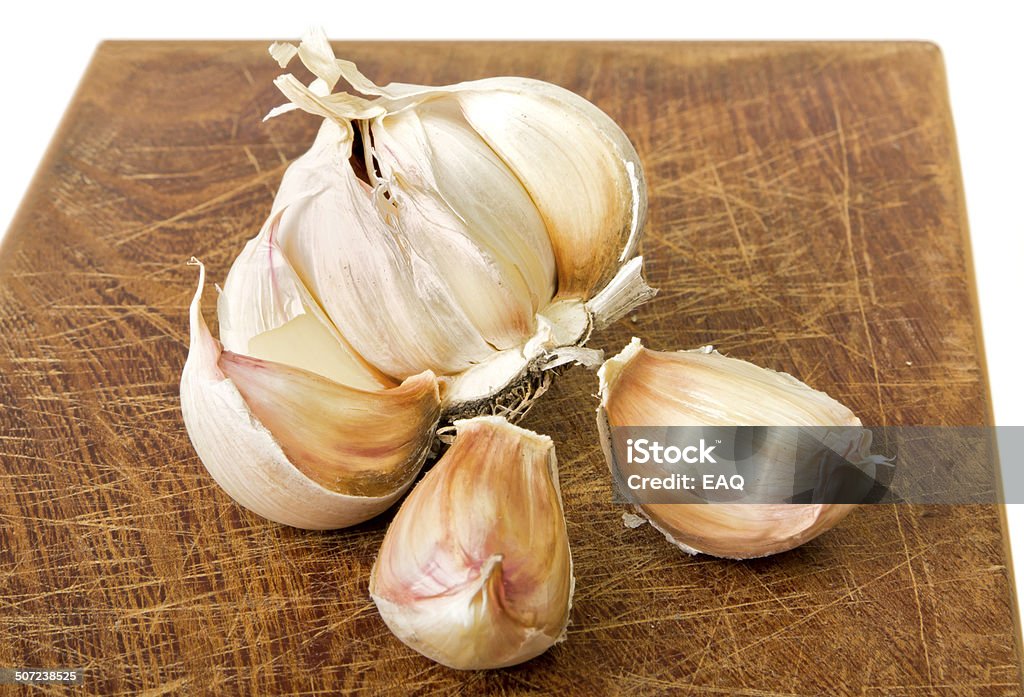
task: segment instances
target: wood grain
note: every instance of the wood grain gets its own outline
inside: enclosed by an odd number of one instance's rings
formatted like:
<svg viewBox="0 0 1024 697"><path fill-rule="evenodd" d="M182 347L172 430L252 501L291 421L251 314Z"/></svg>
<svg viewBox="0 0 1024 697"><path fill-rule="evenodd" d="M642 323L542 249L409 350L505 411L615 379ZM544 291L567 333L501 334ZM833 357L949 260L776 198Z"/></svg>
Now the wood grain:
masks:
<svg viewBox="0 0 1024 697"><path fill-rule="evenodd" d="M283 169L312 141L316 119L296 114L263 125L262 114L281 101L270 81L279 71L260 43L118 43L101 44L0 253L0 575L0 665L84 667L84 692L111 694L386 694L1005 695L1022 695L1019 644L1003 528L997 506L869 506L856 511L840 528L789 554L745 563L684 556L649 528L623 528L599 450L593 416L595 377L579 368L567 373L524 423L556 438L578 583L568 640L525 666L491 673L462 674L424 660L390 636L367 596L367 576L390 514L354 529L324 535L282 528L238 508L216 487L193 452L180 417L176 387L187 346L186 308L197 274L183 262L197 254L217 280L264 219ZM868 424L991 424L956 151L940 53L932 45L915 43L567 44L390 43L337 45L375 80L440 83L500 74L525 74L561 84L596 102L629 132L648 170L651 200L644 254L658 299L595 338L595 346L616 351L635 333L660 350L714 344L730 354L793 373L851 406Z"/></svg>

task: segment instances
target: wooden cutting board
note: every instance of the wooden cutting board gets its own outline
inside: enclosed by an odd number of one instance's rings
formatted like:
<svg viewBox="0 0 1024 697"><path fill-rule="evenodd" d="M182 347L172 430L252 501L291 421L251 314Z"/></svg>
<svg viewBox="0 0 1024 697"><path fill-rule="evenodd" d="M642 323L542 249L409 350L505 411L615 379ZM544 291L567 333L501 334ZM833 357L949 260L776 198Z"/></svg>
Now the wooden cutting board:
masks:
<svg viewBox="0 0 1024 697"><path fill-rule="evenodd" d="M556 439L578 583L567 641L523 667L494 672L461 673L436 665L407 649L388 632L367 595L367 575L391 514L350 530L324 534L283 528L238 507L210 480L191 447L179 413L177 384L187 345L186 306L197 279L184 260L197 254L217 281L263 221L284 168L311 143L317 120L299 113L261 124L266 110L283 101L270 82L280 72L263 43L118 42L101 44L0 253L0 575L0 666L82 667L85 692L112 694L416 693L420 694L1021 695L1020 648L1004 522L997 506L867 506L834 531L791 553L747 563L686 556L649 528L624 528L597 442L593 375L578 367L565 375L523 423ZM794 374L851 406L868 424L990 425L991 421L963 198L941 55L924 43L562 43L558 44L362 43L335 47L377 81L440 83L503 74L530 75L561 84L592 100L624 126L643 159L649 178L650 214L644 245L649 279L662 293L632 317L595 336L594 345L615 352L634 334L660 350L714 344L727 353Z"/></svg>

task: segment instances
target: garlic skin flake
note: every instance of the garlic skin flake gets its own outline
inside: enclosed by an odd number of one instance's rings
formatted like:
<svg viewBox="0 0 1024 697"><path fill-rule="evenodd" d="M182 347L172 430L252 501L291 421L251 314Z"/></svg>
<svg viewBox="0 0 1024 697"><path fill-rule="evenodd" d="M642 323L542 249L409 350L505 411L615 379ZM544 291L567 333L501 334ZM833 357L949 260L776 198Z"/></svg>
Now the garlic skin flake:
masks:
<svg viewBox="0 0 1024 697"><path fill-rule="evenodd" d="M317 78L307 87L289 73L274 80L290 103L272 110L267 118L298 108L324 119L312 149L289 166L273 206L280 219L273 239L354 355L387 380L397 382L429 369L444 383L444 409L449 419L499 411L517 417L550 380L544 370L586 356L577 352L595 326L606 325L654 295L641 276L642 259L636 255L646 211L646 189L639 157L622 130L604 113L578 95L551 84L519 77L492 78L439 87L396 84L377 86L347 61L336 58L323 31L312 31L297 47L275 43L270 54L284 66L296 55ZM249 294L229 278L224 293L232 307L249 302ZM365 97L334 90L342 79Z"/></svg>
<svg viewBox="0 0 1024 697"><path fill-rule="evenodd" d="M847 407L787 374L766 369L738 359L726 357L708 347L692 351L660 352L646 349L636 337L619 354L607 360L599 371L598 426L609 467L614 467L610 427L623 426L809 426L861 427L861 422ZM779 504L718 502L706 504L640 503L635 508L674 544L690 554L699 552L732 559L762 557L795 548L835 526L856 506L852 504ZM871 466L869 431L864 430L851 446L850 456Z"/></svg>
<svg viewBox="0 0 1024 697"><path fill-rule="evenodd" d="M502 417L484 416L455 422L457 434L450 448L404 501L387 532L371 574L370 593L388 627L408 646L443 665L462 670L499 668L518 664L541 654L565 635L574 585L571 557L562 506L552 439L511 425Z"/></svg>
<svg viewBox="0 0 1024 697"><path fill-rule="evenodd" d="M368 391L342 385L308 370L225 351L209 332L200 308L206 268L193 259L200 268L199 284L190 306L190 347L180 383L182 413L190 438L205 467L224 490L241 505L275 522L307 529L330 529L353 525L373 517L392 505L414 480L429 451L441 407L436 380L430 372L411 377L397 387Z"/></svg>

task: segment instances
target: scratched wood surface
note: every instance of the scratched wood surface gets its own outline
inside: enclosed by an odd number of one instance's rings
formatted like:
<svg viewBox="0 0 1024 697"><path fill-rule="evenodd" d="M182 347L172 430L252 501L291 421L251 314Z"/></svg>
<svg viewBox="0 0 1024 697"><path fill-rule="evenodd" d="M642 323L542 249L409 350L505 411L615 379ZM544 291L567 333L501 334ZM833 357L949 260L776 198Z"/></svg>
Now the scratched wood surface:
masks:
<svg viewBox="0 0 1024 697"><path fill-rule="evenodd" d="M367 595L367 576L390 514L351 530L325 534L297 531L266 522L236 506L213 484L191 449L178 408L177 382L186 351L186 308L197 274L183 262L195 253L221 281L236 253L259 228L285 166L308 145L318 124L296 113L263 125L262 114L281 101L270 81L279 71L260 43L107 43L100 46L0 253L0 666L84 667L84 692L114 694L307 694L328 692L445 694L1022 695L1010 576L1000 517L996 507L871 506L856 511L840 528L789 554L746 563L685 556L648 528L626 529L595 438L595 377L579 368L566 374L524 423L556 438L578 584L567 641L527 665L499 672L464 674L435 665L401 645L385 628ZM593 100L626 128L650 177L650 218L644 245L650 280L662 293L633 316L595 337L595 346L615 351L635 333L659 350L713 344L734 355L795 374L848 404L870 424L987 424L990 417L955 144L940 53L927 44L429 44L337 45L375 80L443 83L498 74L524 74L559 83Z"/></svg>

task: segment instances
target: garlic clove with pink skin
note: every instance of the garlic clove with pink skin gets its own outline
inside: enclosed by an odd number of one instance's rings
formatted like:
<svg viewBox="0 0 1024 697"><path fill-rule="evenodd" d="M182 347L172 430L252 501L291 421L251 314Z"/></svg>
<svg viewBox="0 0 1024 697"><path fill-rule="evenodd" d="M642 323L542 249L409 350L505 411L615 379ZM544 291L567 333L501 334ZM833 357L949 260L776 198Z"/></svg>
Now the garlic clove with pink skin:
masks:
<svg viewBox="0 0 1024 697"><path fill-rule="evenodd" d="M870 454L871 435L852 411L823 392L813 389L791 376L723 355L708 348L689 351L663 352L646 349L636 337L617 355L608 359L600 369L598 425L609 466L615 468L611 428L633 426L776 426L833 427L850 442L847 455L871 472L880 459ZM850 503L660 503L641 502L635 506L668 540L685 551L736 559L761 557L792 549L834 527L856 507ZM770 463L772 442L762 452ZM778 449L792 445L779 442Z"/></svg>
<svg viewBox="0 0 1024 697"><path fill-rule="evenodd" d="M404 643L429 658L450 667L463 670L499 668L518 664L541 654L565 635L574 584L572 563L561 502L553 443L549 438L511 425L501 417L485 416L456 422L457 435L448 451L406 498L388 529L371 574L370 593L388 627Z"/></svg>

